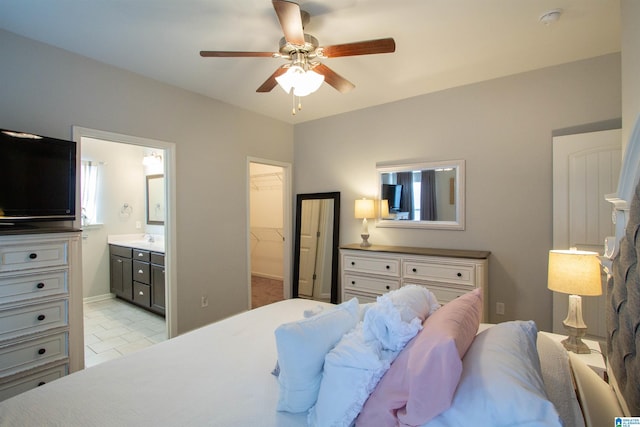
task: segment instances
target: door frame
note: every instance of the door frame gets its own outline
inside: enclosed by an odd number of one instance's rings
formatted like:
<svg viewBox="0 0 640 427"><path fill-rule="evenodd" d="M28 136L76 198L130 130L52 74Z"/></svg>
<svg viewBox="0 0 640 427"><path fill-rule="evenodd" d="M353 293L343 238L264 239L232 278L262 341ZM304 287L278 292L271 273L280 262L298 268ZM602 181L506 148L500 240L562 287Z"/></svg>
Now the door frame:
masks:
<svg viewBox="0 0 640 427"><path fill-rule="evenodd" d="M247 288L248 290L247 303L248 310L252 308L251 293L251 249L250 228L251 224L250 211L250 193L251 189L250 176L250 167L251 163L255 163L279 167L283 169L282 195L283 223L283 237L284 241L283 250L283 295L284 299L291 299L291 258L292 250L291 241L292 219L292 188L291 184L292 170L292 163L278 161L262 158L247 156L246 165L246 233L247 275Z"/></svg>
<svg viewBox="0 0 640 427"><path fill-rule="evenodd" d="M77 158L78 168L81 158L82 138L91 138L120 143L160 149L164 150L165 197L167 209L164 227L165 236L166 306L165 321L167 337L172 338L178 335L177 290L177 284L176 229L176 160L176 144L171 142L144 138L76 126L72 126L72 138L80 147ZM77 192L76 201L76 211L80 213L80 192ZM81 222L78 218L74 223L75 228L81 229ZM80 174L76 174L77 186L80 187Z"/></svg>

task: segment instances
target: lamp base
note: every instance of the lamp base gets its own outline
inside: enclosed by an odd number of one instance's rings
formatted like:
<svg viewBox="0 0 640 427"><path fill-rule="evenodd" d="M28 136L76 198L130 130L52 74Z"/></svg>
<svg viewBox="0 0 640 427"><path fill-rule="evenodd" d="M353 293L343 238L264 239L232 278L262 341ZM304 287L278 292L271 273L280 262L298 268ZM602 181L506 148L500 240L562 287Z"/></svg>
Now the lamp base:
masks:
<svg viewBox="0 0 640 427"><path fill-rule="evenodd" d="M568 337L561 342L567 351L571 351L578 354L590 354L591 350L582 340L586 333L587 327L575 327L571 325L565 320L563 324L568 333Z"/></svg>
<svg viewBox="0 0 640 427"><path fill-rule="evenodd" d="M579 354L591 354L591 349L582 341L580 337L569 336L561 342L566 350Z"/></svg>
<svg viewBox="0 0 640 427"><path fill-rule="evenodd" d="M372 245L370 244L372 243L368 242L369 234L361 234L362 241L360 245L360 247L369 247Z"/></svg>
<svg viewBox="0 0 640 427"><path fill-rule="evenodd" d="M582 300L580 296L576 295L569 295L569 306L567 316L563 322L563 324L568 333L568 337L561 342L567 350L579 354L587 354L591 352L588 346L580 339L585 336L587 329L586 325L583 320L582 313Z"/></svg>

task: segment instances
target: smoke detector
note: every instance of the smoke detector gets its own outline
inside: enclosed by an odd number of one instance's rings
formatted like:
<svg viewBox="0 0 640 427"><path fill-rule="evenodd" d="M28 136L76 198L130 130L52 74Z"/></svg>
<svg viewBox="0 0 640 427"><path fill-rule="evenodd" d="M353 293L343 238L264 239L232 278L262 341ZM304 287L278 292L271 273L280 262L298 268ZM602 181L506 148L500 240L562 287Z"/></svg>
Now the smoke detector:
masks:
<svg viewBox="0 0 640 427"><path fill-rule="evenodd" d="M539 22L546 26L549 26L558 20L563 12L563 9L553 9L546 12L542 14L539 18Z"/></svg>

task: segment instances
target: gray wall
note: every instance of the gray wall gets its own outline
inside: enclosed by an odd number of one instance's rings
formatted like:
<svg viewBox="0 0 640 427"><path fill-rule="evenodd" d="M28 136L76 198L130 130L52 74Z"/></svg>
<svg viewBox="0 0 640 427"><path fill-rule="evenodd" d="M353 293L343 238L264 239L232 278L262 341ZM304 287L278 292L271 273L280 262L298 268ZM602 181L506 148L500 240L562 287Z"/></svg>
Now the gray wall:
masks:
<svg viewBox="0 0 640 427"><path fill-rule="evenodd" d="M485 250L491 251L489 301L490 321L495 322L513 319L534 319L542 330L551 330L551 292L546 289L547 257L552 245L552 158L551 134L553 130L621 117L621 74L619 53L470 85L302 124L295 126L295 157L294 180L296 193L341 191L341 245L359 241L360 221L353 218L354 199L365 196L375 197L377 190L376 162L409 159L441 160L466 159L466 231L417 230L378 228L370 225L371 242L380 244ZM505 302L505 316L494 315L496 301Z"/></svg>
<svg viewBox="0 0 640 427"><path fill-rule="evenodd" d="M176 143L177 207L177 305L178 331L183 332L241 311L248 308L246 189L246 166L247 156L286 162L293 161L293 126L188 92L39 43L0 30L0 123L0 127L33 132L61 138L70 138L72 125ZM200 308L200 296L208 294L209 304L207 308ZM228 201L223 208L218 201L223 199Z"/></svg>

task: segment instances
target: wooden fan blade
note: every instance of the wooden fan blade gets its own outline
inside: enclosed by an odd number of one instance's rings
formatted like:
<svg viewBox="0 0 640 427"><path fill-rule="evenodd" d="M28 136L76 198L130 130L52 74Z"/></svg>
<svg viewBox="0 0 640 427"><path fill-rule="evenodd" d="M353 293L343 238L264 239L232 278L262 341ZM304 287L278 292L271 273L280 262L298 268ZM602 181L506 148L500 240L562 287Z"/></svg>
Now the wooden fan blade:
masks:
<svg viewBox="0 0 640 427"><path fill-rule="evenodd" d="M200 56L203 57L273 57L275 53L271 52L253 52L231 51L200 51Z"/></svg>
<svg viewBox="0 0 640 427"><path fill-rule="evenodd" d="M298 4L290 1L282 0L272 0L272 3L283 31L284 35L286 41L292 44L301 46L305 44L304 34L300 8Z"/></svg>
<svg viewBox="0 0 640 427"><path fill-rule="evenodd" d="M322 47L322 55L328 58L363 55L395 52L395 42L393 38L385 38L382 39L363 41L344 44Z"/></svg>
<svg viewBox="0 0 640 427"><path fill-rule="evenodd" d="M346 93L355 88L355 85L350 82L338 74L328 67L323 64L319 64L312 69L312 70L325 77L325 82L332 86L337 90L342 93Z"/></svg>
<svg viewBox="0 0 640 427"><path fill-rule="evenodd" d="M283 74L287 71L287 67L283 66L279 68L255 91L258 92L270 92L277 84L276 78Z"/></svg>

